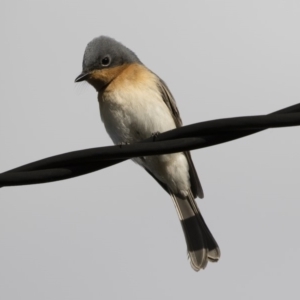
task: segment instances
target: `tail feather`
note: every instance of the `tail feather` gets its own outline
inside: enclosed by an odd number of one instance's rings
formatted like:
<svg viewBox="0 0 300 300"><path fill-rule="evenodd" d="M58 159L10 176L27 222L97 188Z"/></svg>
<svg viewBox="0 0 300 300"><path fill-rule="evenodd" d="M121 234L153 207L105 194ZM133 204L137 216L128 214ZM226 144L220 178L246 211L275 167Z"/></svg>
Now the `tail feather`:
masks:
<svg viewBox="0 0 300 300"><path fill-rule="evenodd" d="M205 222L203 217L196 203L192 193L190 192L187 200L188 200L194 211L201 228L206 238L207 243L208 255L208 259L213 262L217 262L219 259L221 255L221 253L218 245Z"/></svg>
<svg viewBox="0 0 300 300"><path fill-rule="evenodd" d="M188 196L185 198L174 194L170 192L171 197L173 201L181 223L186 240L191 267L196 271L198 271L205 268L208 261L215 262L219 260L220 256L220 250L216 242L208 228L198 208L191 191L190 190Z"/></svg>

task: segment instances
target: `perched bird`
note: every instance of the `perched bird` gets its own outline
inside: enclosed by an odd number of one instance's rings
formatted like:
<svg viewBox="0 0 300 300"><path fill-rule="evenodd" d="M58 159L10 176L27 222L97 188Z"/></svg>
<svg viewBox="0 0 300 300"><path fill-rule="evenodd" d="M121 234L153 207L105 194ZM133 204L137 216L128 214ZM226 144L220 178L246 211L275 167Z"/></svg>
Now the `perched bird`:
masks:
<svg viewBox="0 0 300 300"><path fill-rule="evenodd" d="M104 123L106 130L115 144L128 143L132 144L147 138L156 133L167 131L183 125L174 98L164 81L146 67L132 51L112 38L103 35L92 40L86 47L83 59L82 72L75 80L75 82L86 81L94 87L98 93L98 98L101 118ZM220 257L220 251L201 214L194 199L198 197L203 198L203 191L196 171L189 152L134 158L133 160L140 165L170 194L178 214L184 233L187 245L190 262L193 269L197 271L206 267L208 261L217 262Z"/></svg>

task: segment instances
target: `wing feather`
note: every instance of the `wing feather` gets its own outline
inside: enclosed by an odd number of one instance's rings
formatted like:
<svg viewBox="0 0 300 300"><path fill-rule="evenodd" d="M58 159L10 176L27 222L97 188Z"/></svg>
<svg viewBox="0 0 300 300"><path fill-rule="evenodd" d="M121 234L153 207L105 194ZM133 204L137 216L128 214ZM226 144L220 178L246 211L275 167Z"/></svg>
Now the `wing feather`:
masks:
<svg viewBox="0 0 300 300"><path fill-rule="evenodd" d="M177 128L182 126L182 122L179 111L177 107L176 102L172 94L164 81L157 76L159 80L158 84L162 97L163 100L169 109L172 115ZM199 196L197 197L203 198L204 196L203 190L198 176L189 151L185 152L184 152L186 156L189 166L189 172L191 183L191 189L194 196L195 197Z"/></svg>

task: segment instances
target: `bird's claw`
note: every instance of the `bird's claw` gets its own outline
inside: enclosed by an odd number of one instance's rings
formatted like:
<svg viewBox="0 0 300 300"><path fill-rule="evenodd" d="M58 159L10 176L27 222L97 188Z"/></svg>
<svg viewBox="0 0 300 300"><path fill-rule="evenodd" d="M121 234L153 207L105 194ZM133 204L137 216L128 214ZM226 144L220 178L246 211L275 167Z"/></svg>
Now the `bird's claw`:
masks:
<svg viewBox="0 0 300 300"><path fill-rule="evenodd" d="M155 141L157 137L160 133L161 132L155 132L151 134L153 141Z"/></svg>
<svg viewBox="0 0 300 300"><path fill-rule="evenodd" d="M131 144L128 142L122 142L118 144L121 149L122 147L122 146Z"/></svg>

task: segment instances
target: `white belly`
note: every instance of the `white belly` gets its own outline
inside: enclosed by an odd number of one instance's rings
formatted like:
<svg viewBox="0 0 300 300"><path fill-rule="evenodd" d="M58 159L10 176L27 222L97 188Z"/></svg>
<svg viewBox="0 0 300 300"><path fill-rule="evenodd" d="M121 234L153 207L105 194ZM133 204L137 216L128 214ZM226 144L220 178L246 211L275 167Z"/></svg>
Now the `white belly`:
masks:
<svg viewBox="0 0 300 300"><path fill-rule="evenodd" d="M127 142L132 143L150 137L152 133L170 130L176 127L168 108L162 99L159 93L153 89L143 90L132 88L125 91L113 92L105 93L100 102L100 111L102 120L104 123L107 131L115 143Z"/></svg>
<svg viewBox="0 0 300 300"><path fill-rule="evenodd" d="M126 142L131 144L150 137L153 133L166 131L176 128L175 123L171 114L168 108L162 99L158 90L154 88L145 87L141 90L136 87L129 87L123 91L105 92L99 100L101 118L105 125L105 128L115 144ZM161 181L168 185L171 190L176 193L186 194L190 187L188 164L185 155L181 153L156 156L151 156L132 159L136 162L146 168Z"/></svg>

